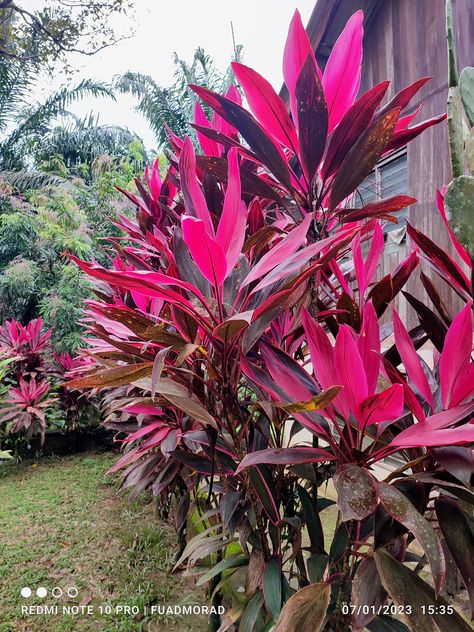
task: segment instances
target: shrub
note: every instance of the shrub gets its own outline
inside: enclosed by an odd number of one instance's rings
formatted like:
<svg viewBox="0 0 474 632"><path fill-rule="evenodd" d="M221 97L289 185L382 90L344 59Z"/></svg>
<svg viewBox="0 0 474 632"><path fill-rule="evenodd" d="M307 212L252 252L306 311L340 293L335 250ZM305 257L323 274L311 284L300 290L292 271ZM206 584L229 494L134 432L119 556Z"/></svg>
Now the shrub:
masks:
<svg viewBox="0 0 474 632"><path fill-rule="evenodd" d="M209 583L214 605L221 601L219 589L238 568L246 567L246 598L229 611L220 629L293 631L297 629L362 629L368 625L405 630L397 615L422 629L440 626L445 563L441 540L445 541L468 586L472 581L470 567L460 550L472 550L468 516L457 498L471 502L472 453L467 446L474 441L472 385L472 289L468 277L425 236L409 226L415 246L398 268L376 282L375 275L384 245L381 221L397 221L395 212L415 201L404 195L355 207L356 190L383 154L407 143L444 115L408 127L411 117L399 116L426 80L417 81L380 106L389 82L383 82L358 98L362 44L362 14L358 11L348 22L321 75L298 13L292 20L284 56L284 73L293 118L268 82L249 67L233 65L253 114L242 107L240 94L234 86L225 96L194 86L196 93L216 112L210 122L197 107L195 126L204 155L196 156L190 141L170 134L170 167L162 181L155 163L134 195L124 192L137 207L136 222L119 215L118 222L130 242L112 237L117 252L109 268L71 257L95 281L97 299L87 302L88 352L96 360L86 376L70 381L67 387L106 390L107 424L123 434L125 450L113 470L123 470L123 485L166 497L178 489L177 527L182 529L188 517L198 514L202 530L188 542L176 564L192 565L211 557L215 564L198 582ZM408 296L420 315L420 325L409 332L393 312L395 344L386 349L387 328L378 323L419 265L420 251L463 299L466 307L437 328L438 316ZM337 492L338 520L328 548L324 512L332 502L323 494L331 479ZM383 481L374 476L373 464L395 453L403 464ZM416 351L429 339L435 346L433 370L428 368ZM454 611L448 624L457 631L470 629ZM420 577L419 569L429 564L433 587ZM408 547L415 538L424 550L423 559ZM471 261L452 233L451 238L467 264Z"/></svg>

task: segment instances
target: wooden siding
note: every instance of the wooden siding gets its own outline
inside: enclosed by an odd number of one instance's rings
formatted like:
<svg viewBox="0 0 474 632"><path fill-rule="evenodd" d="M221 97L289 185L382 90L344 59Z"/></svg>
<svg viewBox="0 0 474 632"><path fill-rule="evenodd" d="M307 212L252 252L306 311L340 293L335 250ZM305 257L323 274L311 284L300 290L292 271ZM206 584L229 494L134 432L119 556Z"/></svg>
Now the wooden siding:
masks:
<svg viewBox="0 0 474 632"><path fill-rule="evenodd" d="M408 113L424 102L424 106L416 119L421 120L445 112L447 93L447 67L444 12L445 0L333 0L318 0L308 26L309 34L316 33L312 40L319 62L323 65L331 47L350 15L361 8L366 16L361 92L386 79L391 81L387 99L403 87L424 76L432 76L431 80L423 87ZM436 189L450 180L446 125L442 123L424 132L408 145L408 193L419 201L409 209L409 221L453 254L445 230L435 206ZM474 0L453 0L458 47L458 63L460 68L474 64ZM380 276L393 269L406 254L406 246L386 257L379 271ZM449 311L460 307L442 281L435 280ZM419 276L415 273L407 289L425 302L429 300L421 287ZM416 324L417 320L410 307L399 301L398 306L410 326ZM325 30L314 28L317 23L321 24L321 14L325 17Z"/></svg>

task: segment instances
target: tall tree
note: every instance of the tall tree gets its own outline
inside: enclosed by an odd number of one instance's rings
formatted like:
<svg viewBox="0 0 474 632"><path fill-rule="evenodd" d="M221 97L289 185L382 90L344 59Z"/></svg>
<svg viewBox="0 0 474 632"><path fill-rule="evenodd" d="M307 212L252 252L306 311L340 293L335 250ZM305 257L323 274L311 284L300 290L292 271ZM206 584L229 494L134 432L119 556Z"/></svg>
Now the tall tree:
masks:
<svg viewBox="0 0 474 632"><path fill-rule="evenodd" d="M27 3L21 0L0 0L0 56L15 60L52 71L58 61L64 69L71 70L68 59L70 53L80 53L86 55L92 55L130 35L130 25L128 21L127 35L118 33L112 25L114 15L130 15L134 0L36 0L34 9L30 8Z"/></svg>
<svg viewBox="0 0 474 632"><path fill-rule="evenodd" d="M165 148L168 142L166 132L166 125L179 137L190 133L189 122L193 117L193 109L197 99L196 95L188 87L189 83L194 84L219 92L224 92L233 81L234 77L231 65L223 73L218 70L212 58L200 47L195 50L191 63L187 63L175 53L173 57L174 69L174 81L170 87L160 87L151 76L136 72L127 72L116 79L115 86L121 93L130 93L138 98L137 111L141 113L148 122L154 135L159 149ZM242 46L238 45L234 47L233 61L240 61L242 56Z"/></svg>

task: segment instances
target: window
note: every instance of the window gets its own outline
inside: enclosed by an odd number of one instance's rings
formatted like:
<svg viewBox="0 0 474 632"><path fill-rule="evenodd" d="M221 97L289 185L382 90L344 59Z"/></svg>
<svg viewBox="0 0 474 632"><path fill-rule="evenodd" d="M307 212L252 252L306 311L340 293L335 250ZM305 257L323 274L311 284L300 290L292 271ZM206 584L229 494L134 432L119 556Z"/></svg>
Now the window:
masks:
<svg viewBox="0 0 474 632"><path fill-rule="evenodd" d="M397 195L407 193L407 159L406 148L403 149L393 153L380 161L372 172L362 183L358 188L356 193L355 206L359 208L372 201ZM384 228L384 232L386 233L399 228L405 224L407 213L407 209L403 209L394 214L398 217L398 225L388 221Z"/></svg>

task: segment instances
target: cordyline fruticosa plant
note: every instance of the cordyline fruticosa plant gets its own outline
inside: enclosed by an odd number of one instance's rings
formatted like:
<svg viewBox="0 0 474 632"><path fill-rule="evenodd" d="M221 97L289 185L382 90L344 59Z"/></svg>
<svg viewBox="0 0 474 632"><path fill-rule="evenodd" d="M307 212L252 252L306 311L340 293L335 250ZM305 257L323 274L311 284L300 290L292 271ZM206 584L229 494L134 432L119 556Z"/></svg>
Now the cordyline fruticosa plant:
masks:
<svg viewBox="0 0 474 632"><path fill-rule="evenodd" d="M210 584L214 605L220 603L220 587L245 566L245 598L226 613L219 629L274 630L402 630L411 629L468 630L469 626L455 613L446 616L448 605L442 596L445 571L443 537L473 598L471 518L458 501L471 502L472 453L468 446L474 441L471 344L471 287L468 275L425 236L410 227L412 241L417 245L397 268L379 281L374 280L385 242L380 222L396 221L395 212L415 201L402 195L357 207L357 188L382 155L404 145L443 116L410 127L413 115L400 115L427 79L418 80L381 106L389 82L381 83L359 97L363 17L360 11L351 17L321 74L298 13L292 19L282 65L292 113L264 78L240 63L233 66L252 113L243 107L235 86L224 96L194 86L194 90L216 112L210 122L198 104L194 122L204 155L195 156L190 140L171 135L170 167L162 181L156 163L137 184L138 196L127 194L137 206L137 221L117 218L126 236L110 240L116 250L109 269L77 260L77 265L95 280L97 299L88 303L89 351L97 363L89 376L68 383L70 388L106 389L107 423L124 434L125 452L113 470L123 470L125 486L167 498L174 490L180 497L175 523L182 530L190 516L204 528L185 545L176 567L211 559L217 563L198 580ZM443 326L437 329L438 315L419 303L420 325L408 333L395 312L392 327L379 327L379 320L418 265L420 251L466 303L459 314L443 314ZM324 510L333 503L321 494L331 478L336 488L339 517L334 535L324 534ZM373 465L395 452L404 463L385 480L376 480ZM433 367L428 367L416 350L431 338L435 348ZM431 568L431 585L418 574L425 564ZM241 552L227 555L227 546L238 541ZM424 552L408 548L415 538ZM396 344L384 342L393 331Z"/></svg>

